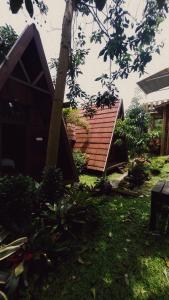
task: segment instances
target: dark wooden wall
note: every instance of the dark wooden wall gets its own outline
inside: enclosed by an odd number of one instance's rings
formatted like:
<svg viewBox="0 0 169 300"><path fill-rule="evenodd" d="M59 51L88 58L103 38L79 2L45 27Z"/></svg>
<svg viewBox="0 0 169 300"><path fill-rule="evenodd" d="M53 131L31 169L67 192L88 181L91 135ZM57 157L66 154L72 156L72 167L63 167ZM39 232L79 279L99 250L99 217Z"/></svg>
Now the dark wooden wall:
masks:
<svg viewBox="0 0 169 300"><path fill-rule="evenodd" d="M21 83L13 81L12 79L9 79L2 89L0 93L0 102L5 101L7 102L15 100L23 106L25 113L23 117L13 117L12 115L6 116L2 114L0 116L1 138L0 153L2 159L4 155L7 156L11 155L16 164L16 169L20 172L36 177L40 176L44 167L45 162L47 142L48 134L50 113L51 105L51 101L50 96L41 92L31 88ZM4 153L5 146L6 144L6 149L12 147L14 150L9 153ZM21 168L21 161L19 161L19 155L23 163Z"/></svg>

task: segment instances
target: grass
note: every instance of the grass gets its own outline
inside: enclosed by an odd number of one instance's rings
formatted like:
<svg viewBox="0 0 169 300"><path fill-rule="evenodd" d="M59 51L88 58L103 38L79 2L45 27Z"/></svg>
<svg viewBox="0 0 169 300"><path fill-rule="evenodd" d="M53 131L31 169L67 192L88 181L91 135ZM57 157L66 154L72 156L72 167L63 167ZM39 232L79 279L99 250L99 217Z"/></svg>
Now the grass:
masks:
<svg viewBox="0 0 169 300"><path fill-rule="evenodd" d="M94 186L95 183L98 177L98 176L93 175L89 174L91 175L86 174L82 174L81 176L80 174L80 182L84 184L87 184L89 186Z"/></svg>
<svg viewBox="0 0 169 300"><path fill-rule="evenodd" d="M102 176L100 175L101 176L96 176L92 174L93 175L89 174L91 175L87 174L84 174L80 175L80 182L83 183L84 183L90 186L91 187L92 185L93 187L95 183L98 178ZM108 174L108 179L112 181L114 180L118 180L122 175L122 174L114 172L115 173L113 173L109 175Z"/></svg>
<svg viewBox="0 0 169 300"><path fill-rule="evenodd" d="M166 163L161 170L161 174L153 177L138 190L140 196L129 198L123 197L119 195L95 197L92 200L99 214L100 224L99 228L95 231L95 235L90 239L82 239L76 243L80 245L79 249L66 260L57 266L55 274L51 274L43 287L41 294L37 299L54 300L94 300L132 300L136 299L141 300L169 300L169 269L166 264L165 260L169 257L169 237L166 235L153 235L148 229L150 210L150 191L153 185L160 179L165 179L169 178L169 163ZM94 181L94 177L91 178L83 176L81 180L85 181L90 185Z"/></svg>

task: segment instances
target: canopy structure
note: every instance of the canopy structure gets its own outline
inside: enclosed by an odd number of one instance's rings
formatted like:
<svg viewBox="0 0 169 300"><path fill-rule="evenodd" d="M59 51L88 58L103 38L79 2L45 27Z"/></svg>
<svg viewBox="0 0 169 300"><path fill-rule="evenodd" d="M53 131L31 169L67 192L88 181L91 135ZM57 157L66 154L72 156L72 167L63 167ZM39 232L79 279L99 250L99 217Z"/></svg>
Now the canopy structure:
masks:
<svg viewBox="0 0 169 300"><path fill-rule="evenodd" d="M114 103L116 104L110 108L96 109L96 114L91 118L87 117L88 125L88 130L80 127L75 127L75 135L73 149L82 151L87 154L88 158L87 167L88 170L98 171L102 173L112 169L114 166L127 160L127 152L125 144L121 147L114 144L115 139L114 132L116 124L118 118L123 118L124 116L123 105L122 101L118 100ZM81 111L82 116L84 111Z"/></svg>
<svg viewBox="0 0 169 300"><path fill-rule="evenodd" d="M9 159L14 162L16 169L19 173L27 174L37 178L41 176L45 164L51 108L54 90L43 48L39 34L34 24L32 24L25 29L12 48L0 66L0 158L1 166L4 159ZM59 151L58 167L62 169L65 181L72 182L77 178L71 150L63 120L62 121Z"/></svg>
<svg viewBox="0 0 169 300"><path fill-rule="evenodd" d="M147 94L158 91L168 86L169 86L169 68L167 68L150 76L142 80L137 83L142 90L143 90L145 94Z"/></svg>

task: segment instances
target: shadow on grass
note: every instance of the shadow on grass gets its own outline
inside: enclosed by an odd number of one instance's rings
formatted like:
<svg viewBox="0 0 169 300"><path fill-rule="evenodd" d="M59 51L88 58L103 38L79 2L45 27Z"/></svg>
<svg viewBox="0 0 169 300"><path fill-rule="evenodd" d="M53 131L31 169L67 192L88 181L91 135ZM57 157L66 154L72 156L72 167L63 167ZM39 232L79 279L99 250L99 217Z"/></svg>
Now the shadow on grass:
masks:
<svg viewBox="0 0 169 300"><path fill-rule="evenodd" d="M169 299L168 291L169 289L169 270L165 265L165 259L169 254L169 242L168 237L152 235L148 230L150 199L149 197L134 199L126 199L118 196L104 198L100 201L96 200L95 204L99 210L102 221L102 225L91 240L84 240L81 244L81 250L73 255L67 260L57 267L56 273L51 275L42 292L38 299L77 300L90 300L94 299L101 300L129 300L138 299L140 300Z"/></svg>

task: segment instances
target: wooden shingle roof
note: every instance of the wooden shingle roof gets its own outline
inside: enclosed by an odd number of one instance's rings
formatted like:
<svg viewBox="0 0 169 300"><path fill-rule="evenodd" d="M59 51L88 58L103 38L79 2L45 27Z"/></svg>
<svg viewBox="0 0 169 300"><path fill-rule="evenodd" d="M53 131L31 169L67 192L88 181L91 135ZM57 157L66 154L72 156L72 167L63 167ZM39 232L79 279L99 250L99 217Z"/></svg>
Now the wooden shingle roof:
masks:
<svg viewBox="0 0 169 300"><path fill-rule="evenodd" d="M115 104L112 108L106 108L102 109L100 108L96 110L96 113L93 118L87 117L89 128L88 130L80 127L76 127L76 141L74 145L74 150L80 150L88 155L87 169L92 170L104 172L106 169L107 161L109 156L110 148L111 148L116 121L119 115L120 110L122 106L122 102L118 99Z"/></svg>

